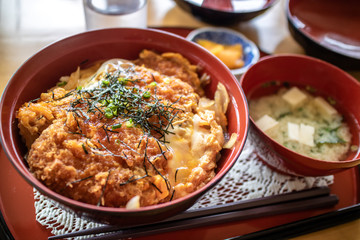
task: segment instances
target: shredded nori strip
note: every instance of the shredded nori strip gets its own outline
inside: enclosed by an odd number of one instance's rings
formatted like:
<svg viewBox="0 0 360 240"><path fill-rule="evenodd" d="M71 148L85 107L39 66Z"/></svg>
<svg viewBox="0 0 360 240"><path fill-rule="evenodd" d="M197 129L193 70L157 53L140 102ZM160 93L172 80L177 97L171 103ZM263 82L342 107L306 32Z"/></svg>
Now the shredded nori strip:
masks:
<svg viewBox="0 0 360 240"><path fill-rule="evenodd" d="M150 182L150 184L156 188L161 194L162 192L154 183Z"/></svg>
<svg viewBox="0 0 360 240"><path fill-rule="evenodd" d="M31 103L33 103L41 99L39 98L35 98L37 99L30 100L28 103L27 107L29 107Z"/></svg>
<svg viewBox="0 0 360 240"><path fill-rule="evenodd" d="M121 186L134 182L144 178L148 177L148 175L145 175L137 178L133 178L135 177L134 175L132 176L126 181L122 183L120 183L120 187Z"/></svg>
<svg viewBox="0 0 360 240"><path fill-rule="evenodd" d="M82 147L86 155L87 153L88 155L88 152L84 144L82 144Z"/></svg>
<svg viewBox="0 0 360 240"><path fill-rule="evenodd" d="M85 177L81 179L76 180L66 184L64 188L59 191L59 192L63 192L67 187L73 184L81 182L94 177L94 175L90 175L90 176Z"/></svg>
<svg viewBox="0 0 360 240"><path fill-rule="evenodd" d="M179 169L178 167L175 172L175 178L174 176L175 182L177 182L177 176Z"/></svg>
<svg viewBox="0 0 360 240"><path fill-rule="evenodd" d="M172 201L175 193L175 189L174 191L173 189L171 197L169 201Z"/></svg>

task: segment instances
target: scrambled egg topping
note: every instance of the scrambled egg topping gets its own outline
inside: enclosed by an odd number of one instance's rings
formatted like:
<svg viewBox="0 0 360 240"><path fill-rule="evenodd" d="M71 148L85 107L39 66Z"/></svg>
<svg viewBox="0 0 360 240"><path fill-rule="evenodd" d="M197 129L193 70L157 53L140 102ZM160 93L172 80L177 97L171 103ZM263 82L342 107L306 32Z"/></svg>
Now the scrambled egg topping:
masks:
<svg viewBox="0 0 360 240"><path fill-rule="evenodd" d="M198 77L197 68L179 54L167 53L160 55L150 51L144 50L138 59L132 62L119 59L112 59L83 70L79 68L69 76L61 78L58 86L41 95L39 99L24 104L17 113L18 125L22 136L29 150L27 161L33 174L49 188L65 196L79 201L102 206L136 208L165 202L182 197L202 187L215 176L216 161L225 142L224 135L227 123L225 114L229 100L225 87L219 83L214 100L204 97L204 91L201 85L209 79Z"/></svg>

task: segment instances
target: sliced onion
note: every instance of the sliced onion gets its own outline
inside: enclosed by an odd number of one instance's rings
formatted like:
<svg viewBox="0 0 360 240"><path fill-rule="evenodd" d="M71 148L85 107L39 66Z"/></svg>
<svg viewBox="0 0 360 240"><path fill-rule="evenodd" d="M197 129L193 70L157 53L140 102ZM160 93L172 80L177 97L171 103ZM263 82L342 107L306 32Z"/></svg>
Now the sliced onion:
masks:
<svg viewBox="0 0 360 240"><path fill-rule="evenodd" d="M223 148L227 149L231 149L235 144L238 136L236 133L232 133L230 139L224 144Z"/></svg>
<svg viewBox="0 0 360 240"><path fill-rule="evenodd" d="M136 195L138 196L135 196L128 201L126 205L126 209L136 209L140 208L140 196Z"/></svg>

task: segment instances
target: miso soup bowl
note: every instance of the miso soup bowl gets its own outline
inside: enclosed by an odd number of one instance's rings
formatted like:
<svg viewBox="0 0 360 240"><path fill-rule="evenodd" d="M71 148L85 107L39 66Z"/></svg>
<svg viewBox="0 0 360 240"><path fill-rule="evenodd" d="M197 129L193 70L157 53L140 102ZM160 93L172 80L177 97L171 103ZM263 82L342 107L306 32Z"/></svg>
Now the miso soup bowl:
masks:
<svg viewBox="0 0 360 240"><path fill-rule="evenodd" d="M250 116L251 122L250 126L249 137L252 141L256 141L256 151L259 157L268 165L272 168L280 172L291 175L302 176L319 176L330 175L351 168L360 164L359 138L360 132L360 128L359 124L360 120L360 83L354 78L339 68L321 60L303 55L275 55L263 58L249 69L242 77L240 82L248 101L265 95L274 94L281 86L288 85L294 85L302 87L310 86L315 91L315 95L328 96L335 100L335 108L343 115L344 119L349 125L352 136L351 145L357 146L357 150L349 152L345 160L335 162L315 159L297 153L276 142L256 126L253 118Z"/></svg>
<svg viewBox="0 0 360 240"><path fill-rule="evenodd" d="M2 146L10 162L25 180L43 194L58 203L60 207L70 210L80 216L103 223L119 224L126 226L154 222L170 217L190 207L205 193L221 180L234 164L244 145L248 128L248 111L247 102L239 83L224 64L208 52L196 44L178 36L160 30L142 29L127 29L107 29L85 32L61 40L46 47L27 60L12 77L3 93L0 105L1 131L1 140ZM205 90L208 97L212 98L219 82L223 83L228 91L231 99L227 113L229 121L228 128L229 133L237 133L237 141L233 148L221 152L222 157L218 162L215 177L202 188L182 198L165 203L131 210L123 208L117 208L98 206L88 204L67 198L51 190L32 175L28 168L25 158L26 150L20 136L15 115L20 106L31 99L35 99L55 85L61 76L67 75L76 70L77 66L103 59L119 58L130 59L136 59L142 49L154 50L160 53L165 52L176 52L181 54L193 64L198 65L201 70L200 74L206 73L212 80Z"/></svg>

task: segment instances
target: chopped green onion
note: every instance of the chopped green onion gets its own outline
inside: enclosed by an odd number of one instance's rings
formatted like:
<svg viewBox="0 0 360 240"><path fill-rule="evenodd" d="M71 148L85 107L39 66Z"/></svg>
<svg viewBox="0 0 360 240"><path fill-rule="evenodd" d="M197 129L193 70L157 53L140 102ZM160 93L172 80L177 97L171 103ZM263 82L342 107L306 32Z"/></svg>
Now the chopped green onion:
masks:
<svg viewBox="0 0 360 240"><path fill-rule="evenodd" d="M151 93L149 91L145 91L143 94L143 97L147 99L151 97Z"/></svg>
<svg viewBox="0 0 360 240"><path fill-rule="evenodd" d="M103 100L100 100L99 103L104 106L107 106L108 104L108 100L107 102L104 98Z"/></svg>
<svg viewBox="0 0 360 240"><path fill-rule="evenodd" d="M149 87L153 87L157 86L157 82L153 81L155 82L151 82L149 85Z"/></svg>
<svg viewBox="0 0 360 240"><path fill-rule="evenodd" d="M118 77L118 82L123 85L126 85L128 81L126 78L120 77L119 79Z"/></svg>
<svg viewBox="0 0 360 240"><path fill-rule="evenodd" d="M107 108L106 110L105 108L105 113L104 114L106 118L110 119L114 117L113 111L111 109Z"/></svg>
<svg viewBox="0 0 360 240"><path fill-rule="evenodd" d="M121 128L122 124L120 123L118 124L112 125L112 127L110 127L114 130L115 129Z"/></svg>
<svg viewBox="0 0 360 240"><path fill-rule="evenodd" d="M107 107L112 110L116 110L117 106L112 102L110 102L110 103Z"/></svg>
<svg viewBox="0 0 360 240"><path fill-rule="evenodd" d="M133 127L134 124L132 119L129 119L126 123L126 127L130 128Z"/></svg>
<svg viewBox="0 0 360 240"><path fill-rule="evenodd" d="M110 86L108 85L110 84L109 80L103 80L102 83L102 87Z"/></svg>
<svg viewBox="0 0 360 240"><path fill-rule="evenodd" d="M60 87L67 85L67 82L65 81L61 82L60 82L56 85Z"/></svg>

